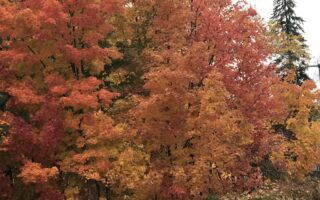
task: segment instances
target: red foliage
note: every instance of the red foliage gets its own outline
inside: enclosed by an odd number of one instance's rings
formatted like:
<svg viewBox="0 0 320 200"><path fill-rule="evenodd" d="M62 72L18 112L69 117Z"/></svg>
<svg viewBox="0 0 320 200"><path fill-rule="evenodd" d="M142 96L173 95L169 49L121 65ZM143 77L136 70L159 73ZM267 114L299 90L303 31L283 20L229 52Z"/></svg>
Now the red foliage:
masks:
<svg viewBox="0 0 320 200"><path fill-rule="evenodd" d="M13 165L22 172L18 176L27 184L34 185L41 200L57 200L65 198L58 188L65 189L67 195L74 196L83 181L92 180L110 187L112 192L133 191L132 199L150 199L154 196L166 199L202 199L210 193L222 193L232 190L247 190L257 187L263 180L260 166L261 160L268 157L280 166L303 177L319 160L319 123L310 122L309 114L319 97L310 81L300 87L279 81L272 66L265 63L271 52L265 36L265 29L253 8L249 7L242 1L235 3L230 0L147 0L124 1L118 0L35 0L14 1L0 0L0 59L0 94L11 97L0 117L0 154L11 158L8 162L0 163L1 169ZM295 134L296 141L288 141L271 128L277 122ZM0 172L1 197L7 197L10 193L9 178ZM56 180L56 176L63 177L58 181L65 181L71 175L80 179L66 188ZM121 86L143 74L143 80L139 80L125 89ZM288 150L296 156L295 161L289 161L285 154ZM118 88L122 93L112 92L109 87ZM117 59L121 59L124 54L125 58L122 62L112 63ZM118 52L116 45L125 53ZM130 88L144 92L133 92Z"/></svg>
<svg viewBox="0 0 320 200"><path fill-rule="evenodd" d="M47 186L48 185L44 186L40 186L37 188L37 192L40 194L39 199L40 200L64 200L65 198L64 194L59 190L56 188L52 186Z"/></svg>
<svg viewBox="0 0 320 200"><path fill-rule="evenodd" d="M18 117L14 118L11 123L10 134L7 145L9 151L13 152L18 155L25 156L30 159L34 159L36 162L45 163L54 163L55 159L54 156L61 141L64 136L63 120L62 116L62 112L60 107L55 100L51 98L47 98L46 102L41 109L33 115L30 124L23 119Z"/></svg>
<svg viewBox="0 0 320 200"><path fill-rule="evenodd" d="M38 154L38 150L36 145L35 130L32 126L32 125L26 122L21 118L16 117L12 122L10 125L11 125L10 132L10 138L9 136L7 147L8 145L8 150L16 153L21 155L26 155L32 157Z"/></svg>
<svg viewBox="0 0 320 200"><path fill-rule="evenodd" d="M178 199L186 199L187 195L187 193L185 189L181 187L177 186L171 186L168 191L168 193L171 198Z"/></svg>

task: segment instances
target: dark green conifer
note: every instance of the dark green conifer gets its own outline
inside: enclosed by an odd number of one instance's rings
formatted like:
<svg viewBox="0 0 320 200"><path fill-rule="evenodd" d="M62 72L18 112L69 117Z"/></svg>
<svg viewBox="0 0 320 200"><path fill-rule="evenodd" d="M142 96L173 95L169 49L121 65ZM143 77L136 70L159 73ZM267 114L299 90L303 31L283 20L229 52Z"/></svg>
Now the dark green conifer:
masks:
<svg viewBox="0 0 320 200"><path fill-rule="evenodd" d="M298 40L295 42L298 42L301 50L306 52L298 55L292 50L289 49L283 54L276 57L275 61L278 66L278 71L282 76L285 75L285 71L288 69L293 69L296 73L296 83L300 85L306 80L310 78L306 75L307 63L309 59L308 55L308 46L304 43L306 42L303 36L304 31L303 26L304 21L301 17L297 16L294 10L296 5L294 0L274 0L274 6L273 13L271 19L279 25L280 31L285 32L287 36L289 41L292 40Z"/></svg>

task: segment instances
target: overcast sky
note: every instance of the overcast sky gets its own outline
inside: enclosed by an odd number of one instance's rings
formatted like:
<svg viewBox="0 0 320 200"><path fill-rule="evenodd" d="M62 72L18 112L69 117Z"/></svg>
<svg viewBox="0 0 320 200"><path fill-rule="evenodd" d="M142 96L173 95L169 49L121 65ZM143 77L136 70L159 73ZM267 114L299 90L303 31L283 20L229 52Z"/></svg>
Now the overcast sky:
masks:
<svg viewBox="0 0 320 200"><path fill-rule="evenodd" d="M305 20L304 27L305 32L304 36L307 41L307 45L309 46L310 52L313 59L312 59L310 64L320 63L320 21L319 23L320 17L320 0L295 0L296 4L296 8L295 10L297 15L301 17ZM273 0L247 0L247 2L251 4L265 20L265 22L269 20L272 13L273 7ZM314 68L314 69L310 70L310 77L314 78L318 83L320 85L318 69Z"/></svg>

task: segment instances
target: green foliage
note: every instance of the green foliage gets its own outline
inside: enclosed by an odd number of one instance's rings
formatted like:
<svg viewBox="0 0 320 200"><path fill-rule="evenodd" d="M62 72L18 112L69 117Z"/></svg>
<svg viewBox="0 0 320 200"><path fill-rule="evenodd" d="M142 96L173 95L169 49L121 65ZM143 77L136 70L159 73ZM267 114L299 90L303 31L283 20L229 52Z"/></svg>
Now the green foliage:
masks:
<svg viewBox="0 0 320 200"><path fill-rule="evenodd" d="M295 9L296 5L294 0L274 0L274 8L271 20L272 25L271 26L271 33L278 37L274 41L278 47L274 52L275 62L278 66L278 72L282 76L286 76L286 70L294 70L297 76L296 77L295 83L301 85L304 81L310 79L306 73L307 67L308 62L310 58L307 45L305 44L305 40L303 36L304 31L302 26L304 22L302 18L297 16L294 9Z"/></svg>

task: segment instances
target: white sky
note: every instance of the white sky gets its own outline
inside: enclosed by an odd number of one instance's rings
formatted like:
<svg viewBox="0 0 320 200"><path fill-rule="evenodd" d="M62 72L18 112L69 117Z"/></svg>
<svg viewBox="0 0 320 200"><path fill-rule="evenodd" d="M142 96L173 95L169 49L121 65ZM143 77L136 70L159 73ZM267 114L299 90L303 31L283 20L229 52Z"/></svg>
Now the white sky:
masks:
<svg viewBox="0 0 320 200"><path fill-rule="evenodd" d="M305 32L304 36L307 41L307 44L309 47L312 59L310 64L320 63L320 25L319 21L320 17L320 0L295 0L296 4L295 10L297 15L301 17L305 20L304 27ZM247 0L247 2L251 4L257 11L265 21L269 20L271 16L273 8L273 0ZM318 82L319 87L320 86L319 73L317 68L312 68L314 69L309 70L309 76Z"/></svg>

